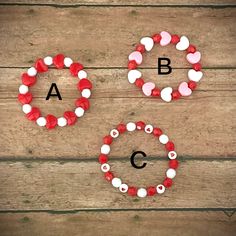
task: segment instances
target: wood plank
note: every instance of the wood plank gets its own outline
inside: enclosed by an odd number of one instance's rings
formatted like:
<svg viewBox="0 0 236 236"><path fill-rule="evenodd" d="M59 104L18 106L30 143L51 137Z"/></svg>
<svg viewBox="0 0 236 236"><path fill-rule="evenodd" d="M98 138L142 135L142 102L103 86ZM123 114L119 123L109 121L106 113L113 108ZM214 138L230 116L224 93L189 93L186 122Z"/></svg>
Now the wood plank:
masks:
<svg viewBox="0 0 236 236"><path fill-rule="evenodd" d="M88 236L96 234L97 235L104 235L105 232L109 232L109 235L157 235L168 236L174 234L177 236L197 236L199 235L230 236L234 235L236 228L236 218L234 214L231 218L227 216L222 212L164 212L146 211L142 212L133 211L129 212L80 212L76 214L59 214L35 213L0 214L0 226L1 234L5 236L20 236L43 235L47 236L56 235L60 236L69 235L79 235Z"/></svg>
<svg viewBox="0 0 236 236"><path fill-rule="evenodd" d="M235 24L236 18L236 8L230 8L215 9L209 8L173 8L163 7L159 8L143 7L117 7L113 8L107 7L89 7L67 8L44 7L34 6L2 6L0 9L0 31L1 39L0 62L0 67L15 67L30 66L35 59L50 54L61 52L73 58L79 58L83 62L85 66L96 67L125 67L127 63L127 57L141 37L155 33L156 31L167 30L173 33L186 34L189 38L192 44L196 45L202 53L202 62L204 67L236 67L236 57L232 56L232 52L236 50L236 46L235 42L236 32ZM157 47L145 58L144 67L156 67L156 55L168 55L172 60L173 67L189 67L184 58L183 52L177 52L173 47L169 46L168 48L163 48ZM55 24L57 18L61 20ZM223 34L223 38L218 36Z"/></svg>
<svg viewBox="0 0 236 236"><path fill-rule="evenodd" d="M103 178L98 163L94 161L68 162L36 162L32 161L26 162L2 162L0 165L1 180L0 191L0 208L2 211L7 210L17 210L21 209L28 210L70 210L93 209L138 209L142 208L153 209L180 208L230 208L235 209L236 203L236 185L234 184L236 180L235 173L236 161L193 161L189 160L181 163L173 187L169 189L161 196L151 197L144 200L130 197L122 194ZM164 174L167 164L166 160L147 160L147 166L143 169L138 171L130 165L130 160L118 161L110 159L110 164L116 176L120 176L124 181L130 185L143 186L159 184L164 179Z"/></svg>

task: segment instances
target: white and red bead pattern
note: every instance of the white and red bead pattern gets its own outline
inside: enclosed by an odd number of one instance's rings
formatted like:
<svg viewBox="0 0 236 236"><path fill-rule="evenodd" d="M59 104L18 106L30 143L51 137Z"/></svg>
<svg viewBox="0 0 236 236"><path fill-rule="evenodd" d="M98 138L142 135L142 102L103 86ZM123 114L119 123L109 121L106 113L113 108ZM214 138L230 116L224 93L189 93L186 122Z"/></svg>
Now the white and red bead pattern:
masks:
<svg viewBox="0 0 236 236"><path fill-rule="evenodd" d="M197 50L195 46L190 44L189 40L186 35L181 36L175 35L171 35L169 32L163 31L158 34L155 34L151 37L145 37L141 38L140 43L136 47L136 49L129 54L128 59L128 80L131 84L135 84L142 91L145 96L152 97L161 98L163 101L168 102L179 99L181 97L187 97L191 95L193 90L195 90L198 82L202 79L203 75L201 71L202 67L200 63L201 57L201 53ZM138 70L138 66L142 65L143 59L143 53L151 51L155 44L159 43L161 47L162 46L166 46L170 44L174 44L177 50L186 52L186 58L188 62L192 65L192 69L188 70L188 76L189 82L181 82L178 87L179 88L174 89L171 87L159 88L152 82L145 82L142 76L142 73Z"/></svg>
<svg viewBox="0 0 236 236"><path fill-rule="evenodd" d="M88 110L90 105L88 99L91 95L92 84L87 78L87 72L83 69L83 65L77 62L73 62L72 58L66 57L62 54L59 54L53 57L49 56L42 58L37 59L34 66L30 67L27 72L22 74L22 83L19 88L18 100L22 105L22 110L26 115L27 119L35 122L38 126L45 127L48 129L52 129L56 127L63 127L72 125L76 123L77 119L83 116L86 110ZM81 97L76 100L76 107L74 111L65 111L62 117L58 118L50 114L49 114L44 117L41 114L40 110L36 107L32 107L30 104L33 99L33 95L29 91L30 87L34 85L37 81L36 74L47 72L50 66L54 65L58 69L68 68L71 75L78 78L78 82L77 87L81 94Z"/></svg>
<svg viewBox="0 0 236 236"><path fill-rule="evenodd" d="M114 188L118 188L121 193L127 193L128 195L143 198L157 194L163 194L167 188L169 188L172 184L172 180L176 175L176 170L178 166L178 161L176 160L177 156L173 142L169 141L168 136L162 133L161 129L154 127L150 124L145 124L142 120L137 122L129 122L126 124L120 124L115 128L110 131L109 134L104 136L99 157L99 161L101 165L100 167L102 172L104 173L104 177L110 182ZM111 150L110 146L112 142L123 134L127 132L132 132L136 130L140 132L141 130L146 133L151 135L162 143L167 151L169 159L169 167L166 172L165 179L164 177L163 183L156 185L148 187L136 187L130 186L120 178L114 175L112 171L111 172L111 167L108 163L108 155Z"/></svg>

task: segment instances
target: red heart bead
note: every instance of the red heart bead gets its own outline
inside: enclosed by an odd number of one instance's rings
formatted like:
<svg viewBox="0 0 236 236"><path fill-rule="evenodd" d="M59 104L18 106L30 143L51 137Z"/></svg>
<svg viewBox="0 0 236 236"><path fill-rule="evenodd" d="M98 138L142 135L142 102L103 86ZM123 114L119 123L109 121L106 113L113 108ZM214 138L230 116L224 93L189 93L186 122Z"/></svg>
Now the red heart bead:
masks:
<svg viewBox="0 0 236 236"><path fill-rule="evenodd" d="M65 58L63 54L59 54L57 55L53 58L53 62L56 67L56 68L61 69L65 68L64 67L64 58Z"/></svg>
<svg viewBox="0 0 236 236"><path fill-rule="evenodd" d="M46 116L46 121L47 121L46 125L47 129L53 129L57 124L57 118L54 116L49 114L49 115Z"/></svg>
<svg viewBox="0 0 236 236"><path fill-rule="evenodd" d="M35 67L38 73L39 72L40 73L48 71L48 67L44 62L42 58L40 58L36 61L35 66Z"/></svg>
<svg viewBox="0 0 236 236"><path fill-rule="evenodd" d="M85 89L91 89L92 87L92 83L87 79L81 79L78 84L77 86L80 91L84 90Z"/></svg>
<svg viewBox="0 0 236 236"><path fill-rule="evenodd" d="M18 99L21 103L22 104L29 104L32 100L33 97L31 93L27 92L29 93L23 94L18 94Z"/></svg>
<svg viewBox="0 0 236 236"><path fill-rule="evenodd" d="M77 76L78 72L84 68L82 64L78 63L72 63L70 66L70 71L73 76Z"/></svg>
<svg viewBox="0 0 236 236"><path fill-rule="evenodd" d="M27 119L31 120L32 121L36 121L40 116L40 110L36 107L32 107L31 111L26 115Z"/></svg>
<svg viewBox="0 0 236 236"><path fill-rule="evenodd" d="M90 103L88 99L83 97L82 97L78 99L77 99L75 103L76 107L80 107L84 109L84 110L88 110L90 106Z"/></svg>
<svg viewBox="0 0 236 236"><path fill-rule="evenodd" d="M35 84L36 82L36 77L32 76L30 76L26 73L23 73L22 76L22 83L27 86L31 86Z"/></svg>
<svg viewBox="0 0 236 236"><path fill-rule="evenodd" d="M76 120L77 122L77 117L75 113L71 111L66 111L64 114L65 119L66 117L67 123L68 125L72 125L75 124Z"/></svg>

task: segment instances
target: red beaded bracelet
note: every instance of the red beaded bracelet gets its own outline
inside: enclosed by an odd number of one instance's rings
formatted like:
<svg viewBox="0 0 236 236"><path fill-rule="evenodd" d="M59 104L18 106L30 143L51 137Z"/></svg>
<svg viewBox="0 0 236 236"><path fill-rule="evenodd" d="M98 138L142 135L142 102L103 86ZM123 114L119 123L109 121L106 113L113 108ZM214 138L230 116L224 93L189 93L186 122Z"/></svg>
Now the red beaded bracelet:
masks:
<svg viewBox="0 0 236 236"><path fill-rule="evenodd" d="M173 99L177 99L183 96L187 96L191 95L193 90L196 88L197 84L201 79L203 75L201 71L202 66L199 62L201 58L201 53L195 49L197 48L190 44L188 38L185 36L172 35L165 31L163 31L159 34L155 34L151 37L144 37L140 40L140 44L137 45L135 50L129 55L128 70L129 68L128 77L128 81L133 84L142 89L143 93L147 96L157 97L161 97L163 101L169 102ZM174 90L170 87L166 87L162 89L158 89L153 82L144 82L142 75L140 71L136 69L142 62L143 58L142 54L146 51L151 51L155 43L160 43L161 46L165 46L171 43L176 45L176 49L182 51L187 51L186 60L194 67L188 71L189 82L182 82L178 87L178 89Z"/></svg>
<svg viewBox="0 0 236 236"><path fill-rule="evenodd" d="M124 124L119 124L116 129L112 129L109 134L103 138L103 144L101 148L101 153L99 157L99 162L101 165L101 171L104 172L105 179L107 179L114 187L119 189L123 193L127 193L131 196L137 196L142 198L148 196L152 196L156 194L160 194L164 193L165 189L170 187L172 184L172 180L176 175L176 170L178 166L177 155L175 151L175 147L173 142L169 141L168 135L163 134L161 129L155 128L150 124L146 125L144 122L140 121L135 123L131 122ZM159 139L160 142L165 145L165 147L168 152L169 164L169 168L166 172L166 176L162 184L157 184L159 185L152 186L145 188L144 187L138 188L133 186L129 186L125 183L119 178L114 176L115 175L111 172L111 168L108 162L108 155L110 152L110 145L112 144L113 140L117 138L121 134L127 131L131 132L136 130L142 130L149 134L152 134Z"/></svg>
<svg viewBox="0 0 236 236"><path fill-rule="evenodd" d="M34 121L40 126L46 126L48 130L58 126L63 127L67 125L72 125L76 122L78 117L82 117L85 111L89 109L90 104L88 99L91 95L92 84L87 78L87 73L83 69L83 65L77 62L73 62L71 58L67 57L66 58L63 54L59 54L54 57L47 56L43 59L41 58L37 60L34 66L28 69L27 73L22 73L22 84L19 88L19 93L18 98L19 102L23 105L22 109L26 116L29 120ZM41 116L41 111L37 107L33 107L29 104L33 101L33 95L29 91L29 87L33 86L36 82L36 77L37 73L42 73L48 71L48 66L51 66L53 64L57 69L61 69L65 67L64 66L70 70L71 75L75 77L78 76L79 80L77 87L81 93L81 97L76 100L75 103L76 107L75 111L65 111L63 116L58 118L53 115L49 114L45 117Z"/></svg>

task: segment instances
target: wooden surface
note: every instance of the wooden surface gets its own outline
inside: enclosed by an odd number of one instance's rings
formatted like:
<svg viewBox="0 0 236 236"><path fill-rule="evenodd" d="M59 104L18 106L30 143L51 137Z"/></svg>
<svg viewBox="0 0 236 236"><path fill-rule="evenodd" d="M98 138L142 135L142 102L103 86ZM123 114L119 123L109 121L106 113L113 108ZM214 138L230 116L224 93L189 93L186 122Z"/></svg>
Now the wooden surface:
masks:
<svg viewBox="0 0 236 236"><path fill-rule="evenodd" d="M236 73L236 26L236 9L233 1L201 1L138 1L108 1L104 0L90 1L54 1L0 0L0 7L0 186L0 235L37 235L105 235L154 235L233 235L236 230L236 187L235 183L236 155L236 85L235 79ZM121 194L102 178L97 161L102 136L118 123L141 120L160 126L175 143L180 159L180 167L173 187L162 196L144 199L132 198ZM58 128L49 132L26 120L16 100L21 73L31 66L35 58L55 54L60 52L80 61L86 66L94 87L91 103L91 108L75 126L62 129ZM170 104L154 99L145 98L134 86L128 84L126 67L128 55L142 36L152 34L164 30L181 34L186 34L202 53L202 61L204 69L204 78L192 96ZM154 138L150 139L142 135L127 134L118 139L112 147L110 162L115 173L131 184L145 185L157 183L162 180L167 164L164 151ZM51 69L49 73L41 76L32 91L35 97L34 104L40 106L44 114L50 112L60 116L65 109L72 109L77 95L76 80L68 76L68 71ZM174 86L186 78L186 74L189 67L184 58L184 54L170 46L165 48L157 47L145 57L142 67L143 75L162 87L170 84ZM173 74L166 76L158 76L156 70L157 55L168 56L172 60ZM135 170L128 160L133 150L141 150L147 152L147 166L142 170ZM51 82L56 82L63 97L62 101L52 100L44 101Z"/></svg>

